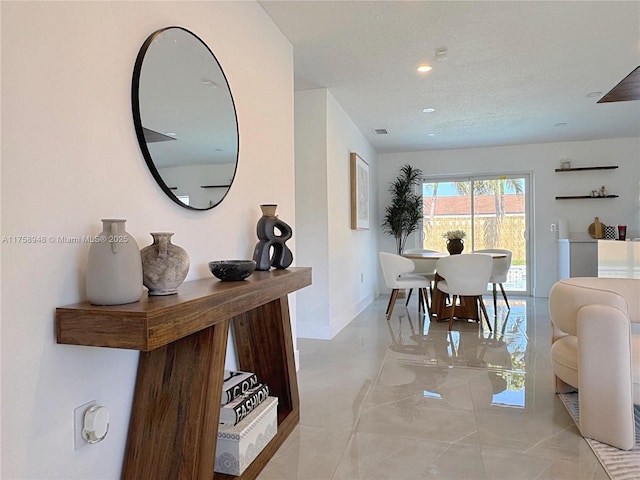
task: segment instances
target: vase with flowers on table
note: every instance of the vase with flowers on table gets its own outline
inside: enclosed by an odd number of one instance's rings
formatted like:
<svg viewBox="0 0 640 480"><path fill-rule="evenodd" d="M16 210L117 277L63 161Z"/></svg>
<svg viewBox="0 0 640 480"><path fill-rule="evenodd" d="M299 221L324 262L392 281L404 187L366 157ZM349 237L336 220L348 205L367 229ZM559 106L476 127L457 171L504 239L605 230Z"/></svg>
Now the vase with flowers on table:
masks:
<svg viewBox="0 0 640 480"><path fill-rule="evenodd" d="M466 232L459 230L451 230L446 232L443 236L447 241L447 248L448 252L452 255L457 254L461 254L464 249L464 239L466 236Z"/></svg>

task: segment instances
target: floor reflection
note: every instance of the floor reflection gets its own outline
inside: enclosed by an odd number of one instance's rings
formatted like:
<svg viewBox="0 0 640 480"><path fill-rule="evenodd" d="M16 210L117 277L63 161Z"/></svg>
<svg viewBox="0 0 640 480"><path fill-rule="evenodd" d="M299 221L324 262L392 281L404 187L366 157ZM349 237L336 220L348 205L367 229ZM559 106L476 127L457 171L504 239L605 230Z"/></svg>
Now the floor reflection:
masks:
<svg viewBox="0 0 640 480"><path fill-rule="evenodd" d="M397 355L395 360L400 368L409 368L413 365L444 367L444 369L419 371L421 377L430 377L423 387L424 397L443 398L448 391L453 374L448 369L456 366L483 370L486 374L474 378L474 387L477 400L488 406L526 408L527 346L526 325L526 305L524 301L513 300L511 310L499 308L498 315L493 315L492 332L473 321L456 320L453 331L448 331L448 323L432 321L422 315L412 315L408 309L394 316L386 323L391 342L389 350ZM449 397L448 403L460 402ZM487 397L481 401L480 395Z"/></svg>
<svg viewBox="0 0 640 480"><path fill-rule="evenodd" d="M510 296L511 311L500 300L494 316L492 301L487 303L493 332L475 322L456 320L450 333L447 322L431 322L418 315L416 302L411 302L408 309L399 301L389 321L384 313L389 296L381 296L331 340L298 339L300 362L298 377L300 396L300 423L260 474L257 480L436 480L578 479L607 480L607 475L579 433L573 421L553 390L550 356L550 333L547 299Z"/></svg>

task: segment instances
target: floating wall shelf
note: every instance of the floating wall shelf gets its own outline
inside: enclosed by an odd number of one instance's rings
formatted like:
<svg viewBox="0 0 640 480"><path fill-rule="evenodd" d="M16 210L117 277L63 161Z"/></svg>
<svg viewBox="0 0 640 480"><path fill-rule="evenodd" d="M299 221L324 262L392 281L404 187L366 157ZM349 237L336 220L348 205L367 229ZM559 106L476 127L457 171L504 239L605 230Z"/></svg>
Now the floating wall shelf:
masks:
<svg viewBox="0 0 640 480"><path fill-rule="evenodd" d="M554 170L557 172L570 172L580 171L603 170L609 170L616 169L618 168L617 164L616 166L600 166L586 167L566 168L567 169L560 168Z"/></svg>
<svg viewBox="0 0 640 480"><path fill-rule="evenodd" d="M609 170L613 170L619 167L616 165L610 165L606 166L577 167L573 168L563 168L555 169L556 172L571 172L586 171ZM555 196L556 200L583 199L596 199L615 198L619 197L616 195L592 196L590 195L573 195L569 196Z"/></svg>
<svg viewBox="0 0 640 480"><path fill-rule="evenodd" d="M584 195L580 196L555 196L556 200L578 199L597 199L614 198L618 198L618 195L595 196Z"/></svg>

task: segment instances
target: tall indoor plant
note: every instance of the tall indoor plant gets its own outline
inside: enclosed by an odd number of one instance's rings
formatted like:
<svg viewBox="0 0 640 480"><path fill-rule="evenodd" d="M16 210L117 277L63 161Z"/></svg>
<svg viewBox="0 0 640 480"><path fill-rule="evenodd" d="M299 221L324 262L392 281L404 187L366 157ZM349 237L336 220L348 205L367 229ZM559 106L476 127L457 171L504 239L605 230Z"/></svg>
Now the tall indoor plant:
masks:
<svg viewBox="0 0 640 480"><path fill-rule="evenodd" d="M416 187L420 184L421 170L413 167L408 164L404 164L400 169L400 173L396 179L390 183L391 202L386 208L382 226L384 232L393 236L396 241L396 248L399 255L403 253L406 241L409 235L418 229L419 223L422 216L422 196L416 192Z"/></svg>

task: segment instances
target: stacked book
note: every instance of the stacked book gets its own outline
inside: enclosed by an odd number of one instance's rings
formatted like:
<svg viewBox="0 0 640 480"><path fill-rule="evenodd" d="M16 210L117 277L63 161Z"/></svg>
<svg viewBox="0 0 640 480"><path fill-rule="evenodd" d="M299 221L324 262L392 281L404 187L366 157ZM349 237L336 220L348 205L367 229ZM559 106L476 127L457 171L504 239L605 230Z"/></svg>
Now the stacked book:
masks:
<svg viewBox="0 0 640 480"><path fill-rule="evenodd" d="M260 381L255 373L251 372L225 370L223 382L215 465L214 471L232 475L240 475L277 433L277 397L269 396L269 387Z"/></svg>
<svg viewBox="0 0 640 480"><path fill-rule="evenodd" d="M226 425L236 425L269 396L269 389L267 385L259 381L255 373L251 372L235 371L224 370L224 375L220 416L220 423Z"/></svg>

